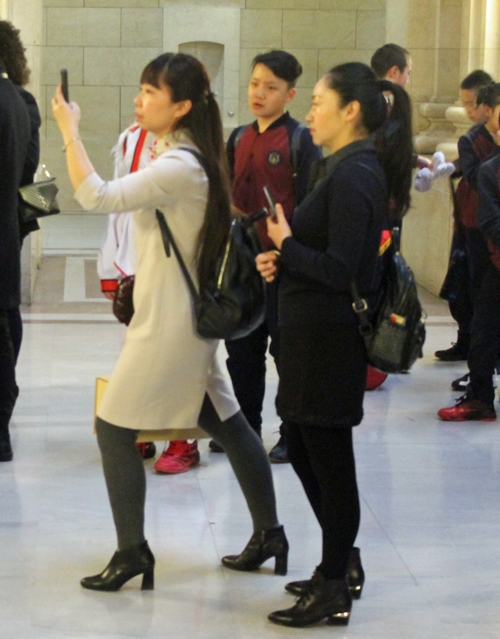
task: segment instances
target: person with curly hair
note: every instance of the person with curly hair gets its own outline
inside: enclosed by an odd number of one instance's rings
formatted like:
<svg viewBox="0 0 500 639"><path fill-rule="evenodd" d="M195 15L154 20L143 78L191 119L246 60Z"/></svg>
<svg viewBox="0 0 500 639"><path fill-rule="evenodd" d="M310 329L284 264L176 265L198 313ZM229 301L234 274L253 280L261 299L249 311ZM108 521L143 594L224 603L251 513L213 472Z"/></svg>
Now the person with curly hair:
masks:
<svg viewBox="0 0 500 639"><path fill-rule="evenodd" d="M39 131L41 119L38 107L34 96L23 87L29 83L30 77L30 71L25 53L25 49L20 38L20 32L10 21L0 20L0 56L8 78L24 101L28 110L30 125L30 138L21 181L21 186L32 184L39 161L40 152ZM17 361L22 341L22 324L19 306L8 310L9 325L14 349L15 360ZM25 237L31 232L39 229L38 221L34 220L28 222L24 221L22 205L19 204L18 212L20 241L21 245Z"/></svg>
<svg viewBox="0 0 500 639"><path fill-rule="evenodd" d="M9 431L10 420L18 394L18 389L15 377L15 358L13 338L10 326L10 313L19 309L20 299L20 240L18 216L18 190L22 182L30 137L30 120L27 108L20 94L9 77L6 65L10 60L9 55L5 55L3 43L0 47L0 462L12 461L13 456ZM8 62L3 61L4 54Z"/></svg>

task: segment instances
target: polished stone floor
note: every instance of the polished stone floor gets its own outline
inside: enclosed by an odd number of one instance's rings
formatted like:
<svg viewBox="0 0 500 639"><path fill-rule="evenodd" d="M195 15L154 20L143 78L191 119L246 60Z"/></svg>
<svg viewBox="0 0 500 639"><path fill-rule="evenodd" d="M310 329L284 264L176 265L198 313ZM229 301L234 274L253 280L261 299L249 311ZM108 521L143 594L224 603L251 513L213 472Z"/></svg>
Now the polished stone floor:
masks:
<svg viewBox="0 0 500 639"><path fill-rule="evenodd" d="M456 399L449 382L465 371L465 365L440 363L432 356L435 349L447 347L456 335L445 305L424 293L423 297L429 317L425 356L408 375L392 376L379 390L366 394L364 423L354 431L362 507L362 522L358 540L367 577L362 599L354 604L351 622L346 629L325 626L303 630L286 629L267 622L266 613L294 602L282 589L286 581L308 577L319 560L320 540L318 528L290 465L273 466L280 515L291 544L288 577L274 577L272 561L255 574L235 573L220 567L221 555L240 551L251 533L249 516L226 456L207 452L207 440L200 442L201 466L181 476L156 476L148 460L147 535L157 560L156 590L142 593L136 578L117 593L97 593L80 589L79 578L102 570L114 550L115 537L92 426L95 377L111 373L123 334L100 297L94 272L96 239L81 232L86 227L77 215L46 226L46 253L33 307L23 309L25 336L17 372L21 392L12 423L15 461L0 465L0 639L260 639L278 637L362 637L366 639L498 639L500 635L500 443L498 423L439 423L435 411ZM270 365L265 411L264 443L269 450L277 438L278 420L272 407L278 377ZM93 226L96 237L102 226L101 219Z"/></svg>

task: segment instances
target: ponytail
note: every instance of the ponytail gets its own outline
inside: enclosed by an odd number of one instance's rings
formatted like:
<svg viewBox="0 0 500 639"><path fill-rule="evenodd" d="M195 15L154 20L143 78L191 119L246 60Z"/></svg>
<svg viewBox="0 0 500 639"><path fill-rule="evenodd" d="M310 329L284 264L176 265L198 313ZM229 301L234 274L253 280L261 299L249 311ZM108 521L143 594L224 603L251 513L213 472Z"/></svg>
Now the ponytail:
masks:
<svg viewBox="0 0 500 639"><path fill-rule="evenodd" d="M190 100L192 105L188 113L177 122L176 129L186 131L205 159L204 167L209 181L209 191L206 211L203 224L198 237L196 249L197 275L200 289L204 288L214 279L218 261L224 249L229 233L231 218L229 173L223 138L222 121L218 105L210 88L210 82L205 68L199 60L188 54L165 53L159 56L147 65L142 74L141 83L147 83L157 87L166 86L170 87L172 102Z"/></svg>
<svg viewBox="0 0 500 639"><path fill-rule="evenodd" d="M372 70L367 65L355 62L340 65L331 69L325 78L327 85L339 95L341 108L354 100L360 103L361 124L368 134L374 136L377 152L385 173L390 207L389 215L393 220L401 219L410 207L410 197L413 157L411 106L408 94L399 86L387 80L377 80ZM390 92L395 99L389 105L383 92Z"/></svg>
<svg viewBox="0 0 500 639"><path fill-rule="evenodd" d="M398 85L389 81L381 81L381 91L390 91L395 99L388 110L388 116L376 134L376 145L381 163L385 171L390 202L389 216L393 221L400 220L410 208L411 200L410 192L412 181L413 158L414 154L412 136L412 119L410 98L405 90Z"/></svg>

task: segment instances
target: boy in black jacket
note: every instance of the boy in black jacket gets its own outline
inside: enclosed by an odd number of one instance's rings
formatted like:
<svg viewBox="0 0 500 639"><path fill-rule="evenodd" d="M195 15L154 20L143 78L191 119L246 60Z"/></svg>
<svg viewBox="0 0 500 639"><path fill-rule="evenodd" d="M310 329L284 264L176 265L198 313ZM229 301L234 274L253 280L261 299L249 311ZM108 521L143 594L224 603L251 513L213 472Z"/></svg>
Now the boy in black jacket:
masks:
<svg viewBox="0 0 500 639"><path fill-rule="evenodd" d="M474 301L474 312L471 331L471 342L468 361L470 373L470 381L465 395L457 402L456 406L442 409L438 413L439 417L446 421L466 421L470 420L495 421L493 376L498 352L500 329L500 199L499 189L500 151L498 146L499 134L489 131L494 146L487 159L477 169L474 174L474 183L477 189L478 199L477 214L473 220L476 226L472 228L481 234L484 245L482 252L486 257L486 262L480 266L481 275ZM496 121L496 129L499 129L500 101L500 84L495 84L490 89L494 103L489 121Z"/></svg>
<svg viewBox="0 0 500 639"><path fill-rule="evenodd" d="M439 297L448 300L451 314L458 324L457 341L449 348L436 351L435 356L442 361L467 361L470 343L470 334L473 310L469 280L469 266L467 257L466 234L466 226L464 222L475 216L477 205L475 196L470 194L470 184L466 178L460 181L454 197L454 231L450 253L450 265ZM462 141L460 147L465 160L466 173L470 173L470 165L475 163L474 145L467 143L487 120L482 103L477 105L478 95L481 88L493 82L491 76L482 70L474 70L460 84L460 98L468 118L474 125ZM468 381L468 374L452 382L452 389L457 390L464 389ZM456 170L452 178L462 177L461 162L458 158L455 162ZM486 150L490 147L487 143Z"/></svg>
<svg viewBox="0 0 500 639"><path fill-rule="evenodd" d="M235 129L229 138L227 150L231 173L233 202L244 214L252 214L268 206L262 187L269 186L276 202L283 203L286 215L290 217L295 206L305 197L310 168L313 162L321 158L321 150L314 145L308 129L292 118L286 111L286 107L295 97L295 84L303 69L294 56L284 51L272 51L255 56L252 65L252 73L248 91L250 108L256 119L252 124ZM266 368L265 362L269 336L271 340L270 352L278 364L278 335L277 282L267 285L266 319L258 329L245 338L226 342L229 357L227 361L236 396L247 419L257 434L261 434ZM280 426L280 439L270 454L271 461L277 463L287 462L286 435ZM265 220L258 222L258 231L264 250L272 249L274 245L267 235ZM209 447L216 453L222 449L212 440Z"/></svg>

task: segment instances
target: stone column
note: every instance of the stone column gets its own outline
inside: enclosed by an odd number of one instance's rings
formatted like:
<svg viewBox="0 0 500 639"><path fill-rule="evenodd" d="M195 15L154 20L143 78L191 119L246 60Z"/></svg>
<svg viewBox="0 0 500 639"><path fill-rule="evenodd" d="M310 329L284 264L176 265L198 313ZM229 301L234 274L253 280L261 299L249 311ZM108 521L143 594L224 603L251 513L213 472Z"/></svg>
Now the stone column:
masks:
<svg viewBox="0 0 500 639"><path fill-rule="evenodd" d="M492 75L495 80L500 80L500 5L497 0L462 0L461 11L460 80L476 69L483 69ZM458 138L472 126L458 100L454 105L447 109L445 116L446 120L455 127L451 138L444 140L438 145L437 149L443 152L448 159L455 159L458 153L457 146Z"/></svg>
<svg viewBox="0 0 500 639"><path fill-rule="evenodd" d="M432 154L440 142L451 137L454 132L454 125L446 119L446 111L456 99L460 73L460 24L461 0L387 0L387 41L398 43L410 51L413 63L412 77L408 87L414 106L414 126L417 133L415 144L418 153ZM403 252L419 283L435 294L438 293L447 269L452 223L450 215L450 199L447 181L440 180L429 193L412 193L412 208L404 222L403 239Z"/></svg>
<svg viewBox="0 0 500 639"><path fill-rule="evenodd" d="M415 128L418 133L415 144L418 152L430 154L434 152L439 142L453 135L454 127L445 117L446 109L456 100L458 83L460 78L460 55L461 33L457 25L461 24L462 0L426 0L416 3L411 0L387 0L388 41L396 42L409 49L413 62L412 80L408 88L414 102L414 114Z"/></svg>

